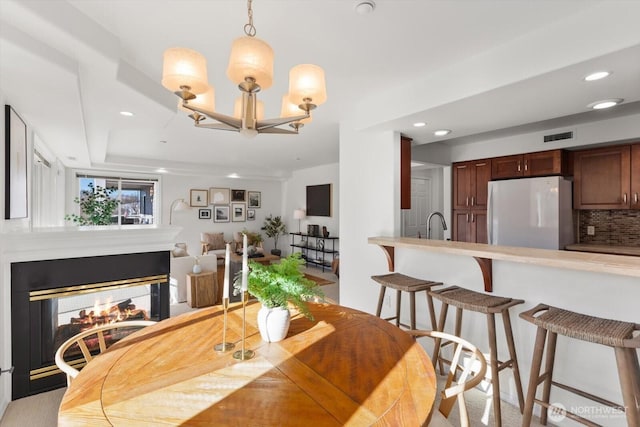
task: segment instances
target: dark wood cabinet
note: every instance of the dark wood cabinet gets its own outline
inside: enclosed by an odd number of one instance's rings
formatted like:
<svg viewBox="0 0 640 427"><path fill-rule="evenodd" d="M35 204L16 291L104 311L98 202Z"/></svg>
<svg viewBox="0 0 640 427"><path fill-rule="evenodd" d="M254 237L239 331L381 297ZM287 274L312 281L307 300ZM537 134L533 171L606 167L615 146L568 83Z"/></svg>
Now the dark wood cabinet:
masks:
<svg viewBox="0 0 640 427"><path fill-rule="evenodd" d="M486 209L487 205L488 187L488 183L491 178L491 160L487 159L455 163L452 165L453 173L453 209Z"/></svg>
<svg viewBox="0 0 640 427"><path fill-rule="evenodd" d="M630 206L633 209L640 209L640 144L635 144L631 146L631 188L630 199L631 197Z"/></svg>
<svg viewBox="0 0 640 427"><path fill-rule="evenodd" d="M579 151L574 154L574 209L628 209L633 198L631 194L631 146L625 145ZM635 164L635 169L640 168L640 164Z"/></svg>
<svg viewBox="0 0 640 427"><path fill-rule="evenodd" d="M558 175L563 175L567 173L567 162L568 156L564 150L551 150L546 151L499 157L491 159L492 168L491 175L491 179L505 179L523 177L528 177Z"/></svg>
<svg viewBox="0 0 640 427"><path fill-rule="evenodd" d="M401 209L411 209L411 145L412 139L402 136L401 135L400 158L400 188L401 199L400 201Z"/></svg>
<svg viewBox="0 0 640 427"><path fill-rule="evenodd" d="M452 239L458 241L480 243L487 243L487 215L486 210L456 210L453 214L453 228Z"/></svg>
<svg viewBox="0 0 640 427"><path fill-rule="evenodd" d="M488 183L491 178L491 159L462 162L453 164L453 219L452 240L459 241L483 243L487 243L486 230L486 214L488 194Z"/></svg>

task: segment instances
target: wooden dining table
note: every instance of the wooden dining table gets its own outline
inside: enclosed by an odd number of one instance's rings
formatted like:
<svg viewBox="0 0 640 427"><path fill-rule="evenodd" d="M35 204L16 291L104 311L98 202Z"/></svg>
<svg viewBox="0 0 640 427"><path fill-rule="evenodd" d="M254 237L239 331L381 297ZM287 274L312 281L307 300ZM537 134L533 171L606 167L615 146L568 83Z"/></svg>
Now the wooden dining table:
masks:
<svg viewBox="0 0 640 427"><path fill-rule="evenodd" d="M285 340L274 343L263 342L257 329L256 320L259 303L250 302L243 311L242 304L232 304L228 310L226 340L237 345L233 351L217 352L214 347L223 337L223 309L217 306L186 313L145 328L128 336L91 361L72 382L62 400L58 417L58 426L162 426L177 425L192 426L297 426L311 424L315 426L419 426L425 424L432 407L436 391L436 377L431 361L422 347L403 331L378 317L353 309L333 304L311 303L310 308L315 320L309 320L293 310L290 328ZM246 321L245 348L255 351L255 357L245 360L234 359L233 354L242 344L243 317Z"/></svg>

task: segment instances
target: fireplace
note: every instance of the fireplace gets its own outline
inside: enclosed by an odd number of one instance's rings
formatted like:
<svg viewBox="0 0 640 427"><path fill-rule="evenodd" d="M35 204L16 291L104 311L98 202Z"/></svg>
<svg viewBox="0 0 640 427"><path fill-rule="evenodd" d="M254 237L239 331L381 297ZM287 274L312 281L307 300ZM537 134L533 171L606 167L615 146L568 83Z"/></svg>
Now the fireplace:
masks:
<svg viewBox="0 0 640 427"><path fill-rule="evenodd" d="M12 398L15 399L53 389L66 385L66 377L57 368L54 361L55 350L67 339L86 329L102 324L131 320L161 320L169 317L169 251L151 252L11 263L12 337L12 357L15 368L13 375ZM113 336L114 341L124 336Z"/></svg>

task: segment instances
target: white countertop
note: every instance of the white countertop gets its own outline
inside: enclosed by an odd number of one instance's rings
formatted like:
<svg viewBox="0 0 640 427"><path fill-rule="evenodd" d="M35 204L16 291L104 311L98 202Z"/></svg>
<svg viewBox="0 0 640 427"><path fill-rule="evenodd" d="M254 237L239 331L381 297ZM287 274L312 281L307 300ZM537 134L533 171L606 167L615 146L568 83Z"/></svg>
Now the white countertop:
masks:
<svg viewBox="0 0 640 427"><path fill-rule="evenodd" d="M606 254L601 253L540 249L491 245L485 244L400 237L378 236L367 239L370 244L396 248L404 248L457 255L464 255L478 258L507 261L536 265L629 276L640 277L640 260L635 256Z"/></svg>

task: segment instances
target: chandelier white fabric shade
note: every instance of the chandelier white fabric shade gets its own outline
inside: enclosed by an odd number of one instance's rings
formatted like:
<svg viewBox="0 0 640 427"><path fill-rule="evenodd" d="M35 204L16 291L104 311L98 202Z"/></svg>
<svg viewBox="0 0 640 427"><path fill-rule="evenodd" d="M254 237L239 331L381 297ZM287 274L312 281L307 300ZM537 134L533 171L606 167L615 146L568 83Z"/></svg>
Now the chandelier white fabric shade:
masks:
<svg viewBox="0 0 640 427"><path fill-rule="evenodd" d="M297 104L293 103L290 99L289 94L285 94L282 98L281 113L281 117L292 117L300 115L301 111ZM313 120L311 116L301 120L297 123L305 124L309 123Z"/></svg>
<svg viewBox="0 0 640 427"><path fill-rule="evenodd" d="M171 48L164 51L163 64L163 72L162 85L166 88L173 92L179 91L182 86L188 86L193 94L201 94L207 91L209 87L208 82L206 62L205 57L198 52L187 48Z"/></svg>
<svg viewBox="0 0 640 427"><path fill-rule="evenodd" d="M305 99L310 99L313 104L320 105L326 102L327 96L325 82L325 78L323 69L316 65L310 64L300 64L291 69L289 75L289 94L291 101L295 104L303 104Z"/></svg>
<svg viewBox="0 0 640 427"><path fill-rule="evenodd" d="M272 86L273 80L273 71L274 53L272 48L264 41L255 37L244 36L237 39L233 42L227 70L227 77L236 84L244 82L246 77L251 77L263 89L267 89Z"/></svg>
<svg viewBox="0 0 640 427"><path fill-rule="evenodd" d="M190 105L210 111L215 111L215 101L214 88L210 85L207 90L203 93L197 95L197 97L189 102ZM188 113L191 113L192 111L182 106L182 100L178 104L179 109Z"/></svg>

